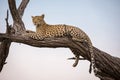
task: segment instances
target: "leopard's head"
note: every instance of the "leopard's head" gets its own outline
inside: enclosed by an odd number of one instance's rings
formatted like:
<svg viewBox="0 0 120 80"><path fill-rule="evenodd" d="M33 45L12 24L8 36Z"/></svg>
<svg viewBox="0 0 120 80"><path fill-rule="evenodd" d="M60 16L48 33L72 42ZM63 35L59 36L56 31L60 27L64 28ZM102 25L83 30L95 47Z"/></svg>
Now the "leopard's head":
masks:
<svg viewBox="0 0 120 80"><path fill-rule="evenodd" d="M42 26L42 25L46 24L44 20L44 14L40 15L42 16L32 16L32 20L34 25L38 26Z"/></svg>

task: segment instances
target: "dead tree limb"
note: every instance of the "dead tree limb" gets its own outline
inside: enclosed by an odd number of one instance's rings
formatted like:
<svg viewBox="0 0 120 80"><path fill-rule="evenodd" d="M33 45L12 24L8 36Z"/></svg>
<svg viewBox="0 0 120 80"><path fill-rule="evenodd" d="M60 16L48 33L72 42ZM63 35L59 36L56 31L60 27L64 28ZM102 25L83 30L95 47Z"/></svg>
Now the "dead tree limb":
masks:
<svg viewBox="0 0 120 80"><path fill-rule="evenodd" d="M18 35L19 34L26 32L25 31L25 27L21 17L23 16L24 10L29 0L22 0L20 7L19 7L17 11L16 4L15 0L8 0L10 11L14 22L14 26L13 27ZM18 12L18 10L19 10L19 11ZM20 13L20 11L21 11L21 12Z"/></svg>
<svg viewBox="0 0 120 80"><path fill-rule="evenodd" d="M7 63L5 61L8 55L9 51L9 49L11 42L9 39L3 39L5 40L1 41L0 48L0 73L2 69L4 65L5 64ZM6 20L6 34L11 34L10 26L8 22L8 16L9 18L8 9L7 12L7 16L5 20Z"/></svg>
<svg viewBox="0 0 120 80"><path fill-rule="evenodd" d="M36 47L44 47L55 48L60 47L71 48L77 53L85 59L89 61L91 61L91 57L89 52L88 47L86 43L82 43L74 41L68 37L67 36L58 38L47 38L41 41L39 41L32 39L28 37L24 37L21 35L23 31L24 32L25 32L25 28L24 23L21 18L22 18L23 13L26 6L29 1L30 0L22 0L22 2L20 6L24 9L17 8L19 9L17 10L15 2L15 0L8 0L11 13L15 25L12 26L14 26L13 29L15 29L15 33L13 32L11 28L7 28L11 30L8 31L13 33L10 34L7 33L7 32L3 34L4 33L0 33L0 42L3 42L0 45L0 70L2 70L2 68L5 63L5 61L9 51L10 43L13 42L21 43L29 45ZM94 47L93 48L95 55L95 67L97 68L97 72L96 70L95 75L101 79L102 80L119 80L120 78L120 58L114 57ZM6 21L7 23L5 24L8 24L8 22ZM21 6L24 5L24 7ZM20 12L17 11L20 10Z"/></svg>
<svg viewBox="0 0 120 80"><path fill-rule="evenodd" d="M8 10L7 12L7 16L5 20L6 20L6 25L7 29L6 27L6 33L7 35L11 35L15 33L19 34L23 32L25 32L25 28L24 24L22 20L23 12L24 14L24 8L25 10L27 3L28 5L29 0L22 0L22 1L18 9L19 10L17 10L15 2L15 0L8 0L10 9L13 19L14 22L13 27L9 25L8 20L9 15L8 17ZM1 41L0 48L0 72L1 72L3 67L6 62L5 61L8 55L11 42L10 39L3 39L5 40Z"/></svg>
<svg viewBox="0 0 120 80"><path fill-rule="evenodd" d="M22 1L18 9L19 17L20 15L21 19L24 13L24 11L29 1L30 0L22 0Z"/></svg>
<svg viewBox="0 0 120 80"><path fill-rule="evenodd" d="M0 41L4 40L5 39L9 39L14 42L21 43L22 43L36 47L46 47L53 48L60 47L71 48L76 49L79 54L84 58L89 61L90 61L90 54L88 50L87 45L86 45L82 43L76 43L79 44L79 46L75 46L75 45L74 41L72 41L68 38L67 37L61 38L48 38L42 41L37 41L30 38L25 37L27 38L22 37L24 36L18 35L20 36L16 35L11 35L11 36L4 34L0 34ZM99 77L101 78L99 79L106 80L119 80L120 76L119 73L120 75L120 58L114 57L94 47L95 59L95 63L96 67L98 70L95 75Z"/></svg>

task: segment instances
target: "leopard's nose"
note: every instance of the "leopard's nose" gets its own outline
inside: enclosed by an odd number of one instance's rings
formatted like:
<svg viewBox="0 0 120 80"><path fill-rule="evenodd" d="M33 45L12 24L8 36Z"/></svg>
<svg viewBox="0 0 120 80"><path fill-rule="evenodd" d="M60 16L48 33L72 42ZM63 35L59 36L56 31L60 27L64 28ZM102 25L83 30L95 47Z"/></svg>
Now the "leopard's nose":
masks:
<svg viewBox="0 0 120 80"><path fill-rule="evenodd" d="M34 24L35 25L37 25L36 21Z"/></svg>

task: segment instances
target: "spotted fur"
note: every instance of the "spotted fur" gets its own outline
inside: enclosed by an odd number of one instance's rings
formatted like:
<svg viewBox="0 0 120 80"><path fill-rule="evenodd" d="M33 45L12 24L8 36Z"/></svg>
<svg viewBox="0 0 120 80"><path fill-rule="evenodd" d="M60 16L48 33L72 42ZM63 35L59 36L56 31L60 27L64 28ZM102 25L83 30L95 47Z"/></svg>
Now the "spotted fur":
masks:
<svg viewBox="0 0 120 80"><path fill-rule="evenodd" d="M44 14L40 16L36 16L32 17L32 20L34 24L36 27L36 32L27 33L26 35L34 39L38 40L42 40L46 38L57 37L62 37L66 35L67 35L71 36L72 40L83 42L87 42L89 46L89 50L91 54L91 63L94 63L94 58L92 45L91 41L85 32L78 28L74 26L62 24L55 25L51 25L47 24L44 20ZM79 60L79 56L81 56L77 53L72 49L71 49L74 54L76 58L76 60L74 64L73 65L74 67L77 66Z"/></svg>

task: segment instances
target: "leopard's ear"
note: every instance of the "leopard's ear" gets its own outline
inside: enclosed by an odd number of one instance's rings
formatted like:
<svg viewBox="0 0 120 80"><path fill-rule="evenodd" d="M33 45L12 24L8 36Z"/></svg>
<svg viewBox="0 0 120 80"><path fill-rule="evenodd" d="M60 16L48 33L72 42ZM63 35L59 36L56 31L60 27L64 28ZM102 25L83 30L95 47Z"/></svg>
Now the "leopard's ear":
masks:
<svg viewBox="0 0 120 80"><path fill-rule="evenodd" d="M44 16L46 15L42 14L41 16L44 20Z"/></svg>
<svg viewBox="0 0 120 80"><path fill-rule="evenodd" d="M34 17L35 16L31 16L33 20Z"/></svg>

